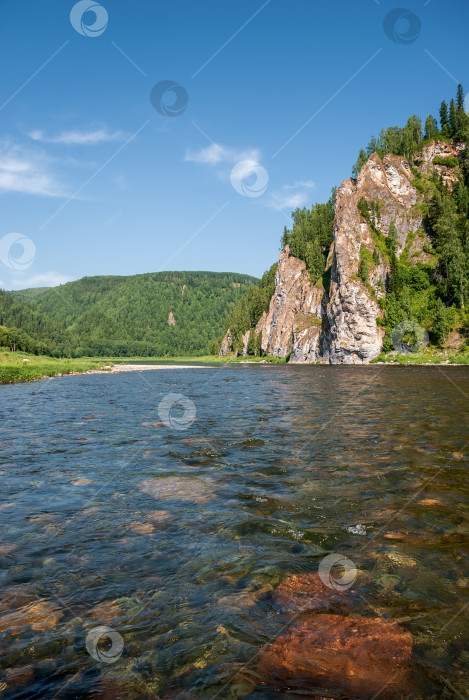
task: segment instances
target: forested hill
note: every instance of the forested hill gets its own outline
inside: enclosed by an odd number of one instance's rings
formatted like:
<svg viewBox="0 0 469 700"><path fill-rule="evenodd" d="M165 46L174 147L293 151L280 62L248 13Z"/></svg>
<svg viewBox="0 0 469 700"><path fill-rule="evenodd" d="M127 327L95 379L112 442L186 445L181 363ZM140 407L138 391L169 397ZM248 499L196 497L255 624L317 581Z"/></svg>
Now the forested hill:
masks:
<svg viewBox="0 0 469 700"><path fill-rule="evenodd" d="M91 356L151 356L202 355L208 351L210 343L220 336L227 315L250 286L259 281L251 276L234 273L194 272L160 272L126 277L108 276L88 277L53 288L30 294L28 289L12 293L0 292L0 326L8 328L0 339L0 346L16 342L20 349L54 355Z"/></svg>

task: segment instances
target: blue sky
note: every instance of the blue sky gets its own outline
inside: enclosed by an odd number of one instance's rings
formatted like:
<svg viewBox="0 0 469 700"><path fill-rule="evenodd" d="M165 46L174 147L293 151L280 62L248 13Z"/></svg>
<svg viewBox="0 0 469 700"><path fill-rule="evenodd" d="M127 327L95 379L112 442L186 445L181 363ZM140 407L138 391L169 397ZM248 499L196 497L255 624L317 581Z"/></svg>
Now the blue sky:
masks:
<svg viewBox="0 0 469 700"><path fill-rule="evenodd" d="M137 273L171 269L233 271L259 275L277 259L281 234L293 208L327 200L332 187L349 176L359 149L384 126L402 124L411 113L437 115L440 100L454 96L458 80L469 90L467 39L469 8L467 0L403 0L405 8L386 34L382 23L396 4L387 0L266 0L201 0L152 0L85 2L76 9L71 23L73 0L0 0L0 286L8 289L56 284L87 275ZM169 80L179 85L180 115L165 116L176 96L170 89L160 95L157 112L149 98L154 86Z"/></svg>

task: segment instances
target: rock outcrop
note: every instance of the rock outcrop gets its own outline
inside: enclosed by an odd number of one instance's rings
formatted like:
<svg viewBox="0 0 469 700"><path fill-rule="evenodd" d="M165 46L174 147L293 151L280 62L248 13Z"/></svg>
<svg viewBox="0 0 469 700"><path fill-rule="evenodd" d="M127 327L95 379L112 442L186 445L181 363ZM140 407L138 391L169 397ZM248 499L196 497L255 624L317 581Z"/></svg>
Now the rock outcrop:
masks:
<svg viewBox="0 0 469 700"><path fill-rule="evenodd" d="M275 291L270 303L269 311L263 314L256 328L256 334L261 334L261 348L264 353L281 358L290 355L290 362L313 362L320 359L320 340L322 321L322 303L324 295L324 289L312 284L305 263L297 258L290 256L290 250L288 246L281 252L275 280Z"/></svg>
<svg viewBox="0 0 469 700"><path fill-rule="evenodd" d="M227 356L233 349L233 345L230 328L228 329L221 343L220 356Z"/></svg>
<svg viewBox="0 0 469 700"><path fill-rule="evenodd" d="M398 235L398 254L405 248L409 233L422 227L422 218L420 212L414 208L418 200L418 190L410 183L414 176L406 159L387 154L382 160L375 152L363 167L357 180L348 179L337 189L334 228L334 255L332 263L330 292L326 311L329 325L329 330L325 344L324 359L332 363L344 363L349 364L366 363L377 357L381 350L384 332L376 323L381 314L376 291L380 287L385 288L387 276L387 265L379 264L370 280L371 291L359 277L360 260L365 248L371 254L375 248L372 231L357 207L361 199L379 204L379 221L375 221L382 233L387 236L391 223L395 222Z"/></svg>
<svg viewBox="0 0 469 700"><path fill-rule="evenodd" d="M279 358L289 357L291 363L327 362L334 364L359 364L371 362L381 351L384 333L379 323L382 313L378 300L385 296L389 278L389 256L383 253L383 237L389 236L391 224L395 224L397 233L396 252L398 257L404 253L410 262L428 262L429 256L425 251L428 238L423 228L422 209L423 194L412 184L417 170L423 177L436 172L449 188L456 182L460 169L450 162L445 164L441 159L460 158L462 146L437 140L425 146L415 159L412 167L405 158L388 154L382 158L375 152L362 168L357 180L347 178L336 191L334 234L323 279L314 285L304 262L291 255L288 245L281 253L275 279L275 288L268 311L263 314L256 327L243 335L243 351L246 356L252 332L261 337L260 346L262 353ZM226 355L233 347L229 330L222 343L221 355ZM369 280L359 273L362 259L374 262L369 267Z"/></svg>

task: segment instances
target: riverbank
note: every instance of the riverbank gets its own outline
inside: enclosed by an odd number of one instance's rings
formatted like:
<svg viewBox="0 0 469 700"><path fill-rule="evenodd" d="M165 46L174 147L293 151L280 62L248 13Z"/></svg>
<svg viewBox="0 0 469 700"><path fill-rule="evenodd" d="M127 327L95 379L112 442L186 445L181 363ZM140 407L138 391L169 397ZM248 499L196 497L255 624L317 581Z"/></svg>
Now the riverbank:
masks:
<svg viewBox="0 0 469 700"><path fill-rule="evenodd" d="M0 384L9 384L34 381L42 379L75 374L119 373L160 369L171 369L206 368L211 365L232 364L287 364L287 358L263 357L254 356L244 357L207 355L199 357L149 358L136 357L128 358L55 358L40 356L19 352L0 351ZM402 355L390 353L381 355L372 362L373 364L398 365L469 365L469 351L455 353L427 351Z"/></svg>
<svg viewBox="0 0 469 700"><path fill-rule="evenodd" d="M92 370L104 371L107 366L110 371L111 367L106 359L97 360L92 358L55 358L44 356L38 356L20 352L0 352L0 384L11 384L21 382L29 382L49 377L60 376L78 373L83 373Z"/></svg>

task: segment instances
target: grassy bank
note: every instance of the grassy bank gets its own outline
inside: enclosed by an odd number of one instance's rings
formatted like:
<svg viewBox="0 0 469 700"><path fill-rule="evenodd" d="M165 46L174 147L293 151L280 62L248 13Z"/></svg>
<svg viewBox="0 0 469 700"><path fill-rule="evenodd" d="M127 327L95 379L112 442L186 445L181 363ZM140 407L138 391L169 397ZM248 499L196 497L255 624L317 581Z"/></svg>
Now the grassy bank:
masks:
<svg viewBox="0 0 469 700"><path fill-rule="evenodd" d="M231 356L221 357L217 355L206 355L198 357L150 357L78 358L74 359L64 358L53 358L45 356L38 356L20 352L13 353L6 350L0 350L0 384L7 384L19 382L27 382L49 377L85 372L92 369L100 369L107 368L114 364L200 364L253 363L286 364L287 358L249 356L248 358ZM428 350L404 355L388 353L383 353L372 363L387 363L403 365L469 364L469 350L457 352Z"/></svg>
<svg viewBox="0 0 469 700"><path fill-rule="evenodd" d="M170 357L113 357L105 358L106 362L118 364L129 364L133 363L150 364L199 364L197 363L210 364L239 363L255 363L286 364L286 358L266 357L253 356L243 357L242 356L235 358L233 353L225 357L221 357L218 355L207 355L195 357L182 356ZM96 361L100 358L94 358Z"/></svg>
<svg viewBox="0 0 469 700"><path fill-rule="evenodd" d="M377 363L382 362L403 365L430 364L469 364L469 350L457 352L446 351L424 350L426 351L403 354L382 353L372 362Z"/></svg>
<svg viewBox="0 0 469 700"><path fill-rule="evenodd" d="M97 360L90 358L68 359L53 358L44 356L38 356L20 352L0 351L0 384L6 384L20 382L27 382L49 377L60 375L64 375L76 372L84 372L91 369L98 369L110 364L105 360L101 359Z"/></svg>

